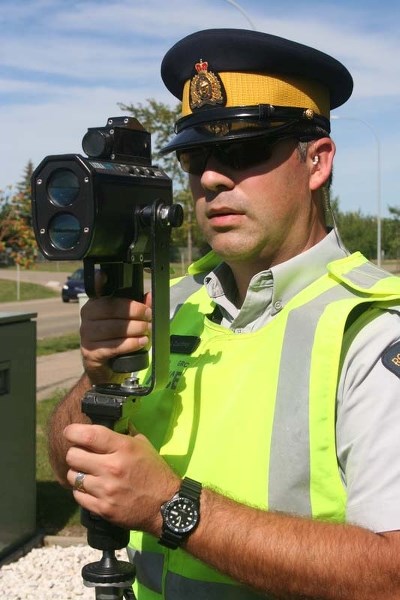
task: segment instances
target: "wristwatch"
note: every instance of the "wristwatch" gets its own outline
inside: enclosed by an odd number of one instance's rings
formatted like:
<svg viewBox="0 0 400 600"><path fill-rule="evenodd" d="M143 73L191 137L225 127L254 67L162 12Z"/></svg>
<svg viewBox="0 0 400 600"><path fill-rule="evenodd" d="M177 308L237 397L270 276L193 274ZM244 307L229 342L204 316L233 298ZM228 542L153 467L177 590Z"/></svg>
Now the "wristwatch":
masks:
<svg viewBox="0 0 400 600"><path fill-rule="evenodd" d="M194 530L198 524L200 519L200 498L202 487L201 483L185 477L182 482L179 491L169 500L161 506L161 512L163 520L162 534L159 539L159 543L171 549L176 549Z"/></svg>

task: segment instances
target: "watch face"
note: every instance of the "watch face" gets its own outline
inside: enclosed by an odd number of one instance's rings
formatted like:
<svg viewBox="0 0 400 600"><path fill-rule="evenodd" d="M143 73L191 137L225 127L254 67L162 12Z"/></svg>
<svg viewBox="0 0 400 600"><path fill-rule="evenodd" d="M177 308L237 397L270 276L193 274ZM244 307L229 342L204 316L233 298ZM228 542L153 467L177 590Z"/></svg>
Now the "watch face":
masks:
<svg viewBox="0 0 400 600"><path fill-rule="evenodd" d="M191 531L197 524L199 517L199 511L197 506L194 501L183 497L179 497L171 500L166 504L163 512L165 521L169 529L170 529L176 533L186 533Z"/></svg>

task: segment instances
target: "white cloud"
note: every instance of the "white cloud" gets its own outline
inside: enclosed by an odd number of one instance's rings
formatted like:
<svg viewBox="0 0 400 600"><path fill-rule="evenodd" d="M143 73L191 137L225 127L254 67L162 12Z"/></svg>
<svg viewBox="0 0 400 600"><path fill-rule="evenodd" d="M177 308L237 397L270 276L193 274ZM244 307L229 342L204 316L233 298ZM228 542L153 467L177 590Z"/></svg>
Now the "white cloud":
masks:
<svg viewBox="0 0 400 600"><path fill-rule="evenodd" d="M213 27L249 27L242 14L222 0L162 0L25 0L21 2L3 0L0 18L2 29L0 60L0 140L1 152L0 189L19 180L29 158L36 164L48 153L81 152L80 143L87 127L105 124L107 117L121 114L117 102L136 103L154 97L161 101L176 102L163 86L160 76L160 61L165 52L176 40L197 29ZM400 40L397 30L399 6L393 2L388 11L352 0L326 4L311 0L301 4L287 0L269 7L259 0L238 0L259 29L317 47L343 61L353 74L355 81L354 96L342 110L372 123L379 133L384 161L382 186L388 196L394 193L400 196L397 173L399 152L397 116L400 103ZM373 139L344 127L336 139L344 147L338 158L335 180L337 189L348 198L347 203L356 206L361 192L369 207L375 205L372 180L373 158L361 148L355 155L353 140L362 138L369 148L373 146Z"/></svg>

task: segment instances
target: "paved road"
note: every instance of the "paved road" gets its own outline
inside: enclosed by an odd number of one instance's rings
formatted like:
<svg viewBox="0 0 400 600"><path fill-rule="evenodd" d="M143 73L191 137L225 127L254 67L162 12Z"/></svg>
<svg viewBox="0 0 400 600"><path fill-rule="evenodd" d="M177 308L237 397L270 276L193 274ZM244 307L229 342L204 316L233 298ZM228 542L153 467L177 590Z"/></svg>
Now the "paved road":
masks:
<svg viewBox="0 0 400 600"><path fill-rule="evenodd" d="M27 301L19 301L4 303L0 303L0 314L5 312L18 313L37 313L37 335L38 339L57 336L78 331L79 325L79 307L78 303L62 303L60 295L55 298ZM20 280L43 285L61 292L61 286L66 281L67 273L53 272L27 271L21 269L20 276ZM14 270L4 269L0 269L0 279L16 280L17 272Z"/></svg>
<svg viewBox="0 0 400 600"><path fill-rule="evenodd" d="M59 291L60 295L56 298L45 299L39 300L4 303L0 303L0 317L2 312L25 313L37 313L37 335L38 339L46 337L54 337L64 334L78 331L79 325L79 306L77 302L62 303L61 298L61 286L65 281L68 273L53 272L27 271L21 270L20 275L21 281L25 281L40 284ZM1 279L16 280L16 270L0 269L0 286L1 284ZM149 288L150 284L150 279L145 279L144 285L146 292Z"/></svg>
<svg viewBox="0 0 400 600"><path fill-rule="evenodd" d="M60 295L56 298L28 301L0 303L0 318L2 313L37 313L37 338L51 337L78 331L79 325L79 303L63 303ZM71 351L38 357L36 361L36 399L41 400L49 397L58 389L68 389L76 382L82 371L81 357L79 349ZM67 273L51 272L21 271L21 280L48 286L59 291L66 278ZM0 268L0 285L2 279L15 280L17 272Z"/></svg>
<svg viewBox="0 0 400 600"><path fill-rule="evenodd" d="M8 303L0 303L0 317L2 313L37 313L37 338L40 339L47 337L52 337L74 332L77 332L79 328L79 307L78 303L63 303L60 298L41 299L40 300L16 302Z"/></svg>
<svg viewBox="0 0 400 600"><path fill-rule="evenodd" d="M55 390L65 390L69 389L76 383L82 372L82 364L80 350L73 350L67 352L57 353L50 355L38 357L36 363L36 399L40 400L51 397Z"/></svg>
<svg viewBox="0 0 400 600"><path fill-rule="evenodd" d="M0 318L2 313L37 313L37 337L40 338L57 336L66 333L77 332L79 328L79 303L63 303L60 296L54 298L28 301L0 303ZM82 371L80 350L66 352L37 358L37 400L49 397L57 389L68 389L75 383ZM27 281L44 285L60 290L67 274L63 273L27 271L21 271L21 281ZM0 269L0 285L2 279L8 279L15 280L16 272L8 270Z"/></svg>
<svg viewBox="0 0 400 600"><path fill-rule="evenodd" d="M19 275L21 281L39 284L54 288L55 289L61 289L61 285L66 281L67 277L70 273L60 272L57 271L53 272L42 271L22 270L21 268ZM12 269L0 269L0 279L4 279L16 281L18 275L16 270Z"/></svg>

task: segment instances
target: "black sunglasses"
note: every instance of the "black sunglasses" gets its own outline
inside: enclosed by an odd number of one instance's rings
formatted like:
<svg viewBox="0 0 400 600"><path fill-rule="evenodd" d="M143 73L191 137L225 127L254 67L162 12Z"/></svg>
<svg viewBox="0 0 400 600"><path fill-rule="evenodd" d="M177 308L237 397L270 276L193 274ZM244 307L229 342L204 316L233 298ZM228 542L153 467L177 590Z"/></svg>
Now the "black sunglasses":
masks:
<svg viewBox="0 0 400 600"><path fill-rule="evenodd" d="M182 150L177 150L176 155L184 172L200 176L202 175L206 167L207 162L212 156L221 164L226 167L236 170L243 170L257 165L271 158L274 146L281 141L289 138L289 136L276 139L265 138L231 142Z"/></svg>

